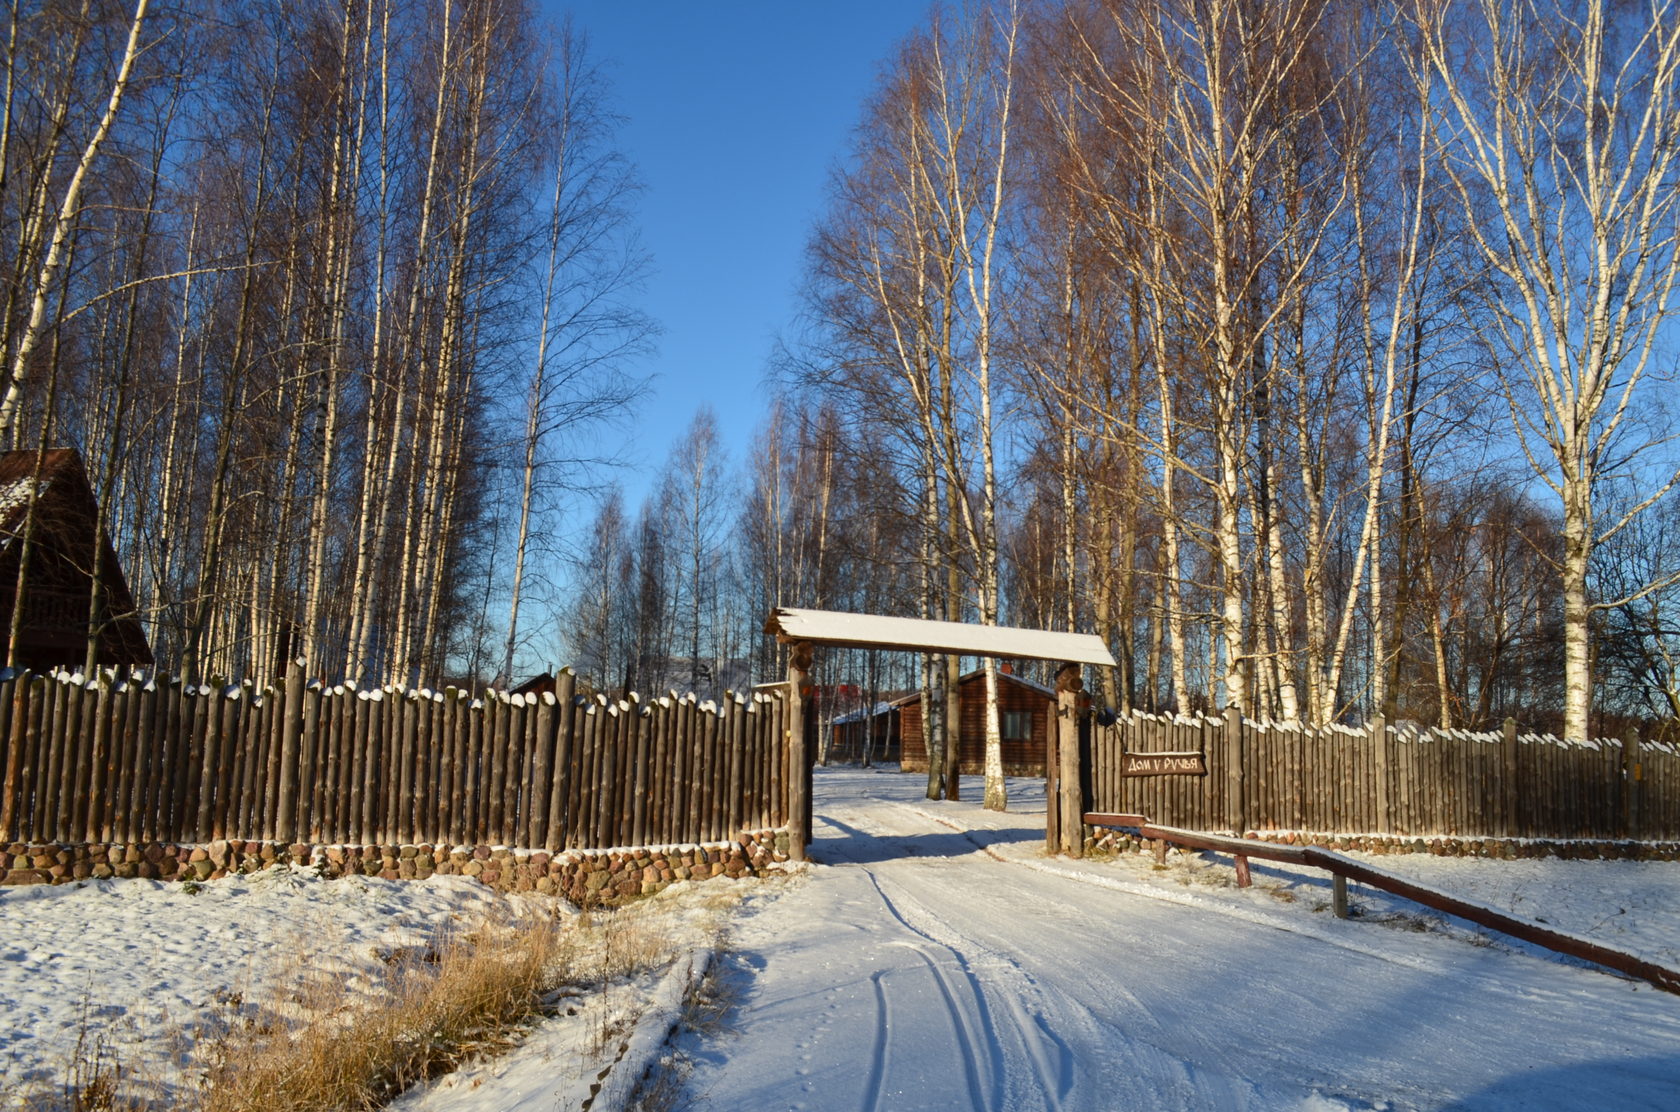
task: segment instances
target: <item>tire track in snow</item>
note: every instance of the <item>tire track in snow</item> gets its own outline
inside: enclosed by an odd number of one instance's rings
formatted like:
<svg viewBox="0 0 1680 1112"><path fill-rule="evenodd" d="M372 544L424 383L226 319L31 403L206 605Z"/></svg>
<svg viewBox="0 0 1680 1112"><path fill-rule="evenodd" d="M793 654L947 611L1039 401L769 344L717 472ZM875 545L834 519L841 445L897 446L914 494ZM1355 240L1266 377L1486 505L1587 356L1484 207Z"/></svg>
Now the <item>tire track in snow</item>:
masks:
<svg viewBox="0 0 1680 1112"><path fill-rule="evenodd" d="M992 1109L996 1100L988 1100L982 1072L994 1074L994 1092L1001 1090L1002 1063L990 1061L991 1056L979 1049L993 1044L986 1041L977 1041L949 981L940 965L923 946L910 942L890 943L911 950L924 962L940 992L964 1066L964 1075L970 1091L970 1106L977 1109ZM907 932L946 951L967 974L966 961L958 950L935 939L910 921L883 887L880 876L874 869L860 865L886 910ZM972 977L968 975L970 996L981 1015L982 1034L992 1034L983 992ZM877 973L874 977L879 988L883 974ZM986 1070L982 1070L981 1057L987 1057Z"/></svg>
<svg viewBox="0 0 1680 1112"><path fill-rule="evenodd" d="M878 970L871 975L877 1009L875 1038L873 1042L870 1071L866 1081L864 1100L862 1106L863 1112L878 1112L883 1106L885 1080L890 1044L889 1038L891 1017L890 1005L882 982L886 972Z"/></svg>
<svg viewBox="0 0 1680 1112"><path fill-rule="evenodd" d="M844 810L828 825L840 833L869 839L868 849L833 846L832 863L854 866L868 878L883 908L900 927L951 955L967 980L984 1045L992 1050L990 1094L972 1081L970 1107L992 1110L1022 1108L1065 1109L1075 1093L1093 1084L1123 1104L1104 1107L1182 1107L1191 1093L1208 1098L1210 1108L1278 1107L1279 1083L1288 1101L1322 1096L1319 1078L1247 1078L1217 1045L1182 1046L1172 1029L1183 1017L1176 1011L1159 1013L1118 977L1104 979L1102 1004L1098 1012L1078 993L1039 984L1024 963L984 942L994 924L985 919L966 924L975 892L971 867L981 858L1155 902L1230 911L1190 893L1163 892L1136 882L1120 882L996 851L992 831L965 829L916 806L898 806L867 812ZM1034 906L1040 913L1055 907L1059 927L1076 935L1103 936L1110 922L1076 903L1031 885ZM924 823L952 830L972 849L931 857L918 856L911 847L926 831ZM917 950L941 989L954 1031L972 1043L974 1025L964 1026L957 992L934 968L928 951ZM1318 939L1318 931L1236 914L1235 918ZM1112 1037L1116 1014L1124 1014L1129 1031L1117 1044ZM1102 1052L1082 1063L1070 1044ZM1044 1003L1037 1017L1025 1002L1035 997ZM912 870L917 883L914 889L902 878ZM1327 1107L1349 1107L1340 1096Z"/></svg>
<svg viewBox="0 0 1680 1112"><path fill-rule="evenodd" d="M976 1038L958 1001L959 992L946 969L924 947L911 945L936 979L962 1041L976 1107L1001 1108L1012 1107L1007 1050L991 999L999 995L1005 1003L1011 1034L1030 1073L1033 1089L1046 1099L1048 1109L1060 1109L1073 1084L1073 1053L1066 1040L1056 1034L1041 1012L1031 1012L1022 1001L1028 997L1044 997L1037 980L1012 958L982 947L988 972L1009 982L990 992L977 970L977 962L949 938L972 941L920 901L901 892L896 897L888 893L877 870L864 869L887 910L908 931L950 955L962 975L962 994L972 1001L980 1030ZM983 1103L980 1058L988 1059L992 1098ZM973 1053L972 1047L995 1049L995 1053Z"/></svg>
<svg viewBox="0 0 1680 1112"><path fill-rule="evenodd" d="M997 1049L991 1057L992 1097L997 1107L1013 1107L1017 1100L1041 1100L1048 1109L1063 1108L1076 1082L1077 1056L1069 1040L1055 1029L1060 1025L1097 1032L1105 1026L1082 1000L1059 990L1049 993L1015 957L982 944L973 934L932 910L925 901L909 894L901 881L892 881L889 895L883 870L913 860L923 881L945 889L946 876L934 860L909 853L900 858L863 860L840 849L835 862L855 865L869 878L883 906L904 929L949 953L961 970L984 1037L975 1041L970 1027L962 1027L968 1042ZM965 829L919 807L893 807L891 813L905 822L892 822L878 810L868 813L846 811L826 821L832 829L885 842L912 841L924 835L923 823L932 823L959 833L977 855L1005 864L1019 863L995 851L980 831ZM1078 905L1057 901L1064 921L1084 924L1098 934L1106 924ZM1159 1019L1125 985L1113 985L1109 991L1130 1003L1150 1029L1161 1030ZM955 1029L961 1021L956 995L942 969L922 950L949 1003ZM1008 1060L1020 1061L1028 1076L1009 1070ZM950 897L960 902L968 893L951 890ZM1013 1040L1002 1039L1000 1026L1007 1026ZM1026 1006L1029 998L1041 1001L1037 1010ZM1001 979L1005 982L987 989L987 983ZM947 862L954 866L960 858L951 856ZM1004 1012L1004 1024L993 1017Z"/></svg>
<svg viewBox="0 0 1680 1112"><path fill-rule="evenodd" d="M1381 936L1371 939L1332 926L1300 921L1296 917L1255 906L1234 905L1223 900L1206 898L1193 891L1177 891L1125 878L1100 876L1080 869L1062 867L1050 861L1002 855L980 836L984 831L960 826L922 807L910 806L909 811L958 833L991 859L1094 887L1116 891L1165 904L1181 906L1310 939L1389 964L1442 976L1464 976L1447 958L1405 953ZM1472 928L1461 935L1448 934L1471 946L1493 945L1505 952L1560 966L1604 973L1599 967L1560 958ZM1503 979L1473 975L1479 984L1492 988L1504 987ZM1064 902L1059 904L1067 913L1090 921L1077 905ZM1444 925L1454 922L1449 915L1439 917Z"/></svg>

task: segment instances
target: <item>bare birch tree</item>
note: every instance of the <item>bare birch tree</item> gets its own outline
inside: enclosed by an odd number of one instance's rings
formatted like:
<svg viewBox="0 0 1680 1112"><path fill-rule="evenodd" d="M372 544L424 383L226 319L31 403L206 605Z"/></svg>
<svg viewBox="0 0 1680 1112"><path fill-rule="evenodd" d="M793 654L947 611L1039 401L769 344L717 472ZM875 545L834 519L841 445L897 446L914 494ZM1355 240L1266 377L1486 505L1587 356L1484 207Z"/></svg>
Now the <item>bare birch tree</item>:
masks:
<svg viewBox="0 0 1680 1112"><path fill-rule="evenodd" d="M1676 160L1680 155L1680 4L1659 0L1634 4L1537 2L1516 5L1481 0L1464 4L1426 2L1415 9L1429 76L1438 85L1436 128L1442 164L1465 208L1467 233L1500 280L1487 306L1493 337L1514 359L1504 383L1512 424L1535 475L1556 493L1562 507L1560 574L1564 613L1564 735L1588 737L1591 700L1591 622L1593 613L1625 600L1593 598L1590 581L1593 552L1649 508L1676 480L1672 472L1641 484L1646 494L1601 521L1599 488L1611 473L1654 467L1634 418L1649 389L1680 271L1680 190L1676 189Z"/></svg>
<svg viewBox="0 0 1680 1112"><path fill-rule="evenodd" d="M60 281L67 248L76 228L82 197L102 148L120 112L141 50L149 0L137 0L105 104L95 126L83 142L68 180L54 203L40 181L20 235L20 255L28 260L33 254L26 245L36 242L45 246L27 284L11 290L11 296L28 307L21 329L4 337L5 368L0 380L0 438L10 437L33 356L48 326L47 310ZM63 135L76 90L74 69L75 55L80 53L82 28L88 24L89 4L84 0L79 15L71 20L74 28L70 67L59 84L60 97L52 107L51 131L55 141ZM6 133L10 137L14 90L9 64ZM19 15L15 8L11 13L11 33L15 38ZM49 151L41 168L49 171L54 158Z"/></svg>
<svg viewBox="0 0 1680 1112"><path fill-rule="evenodd" d="M624 372L626 362L644 353L654 326L626 299L638 289L646 261L629 234L629 204L637 188L628 164L613 144L612 119L606 107L603 79L587 54L587 39L568 22L563 28L552 66L558 101L552 141L553 177L536 345L528 386L509 608L500 674L512 678L534 516L540 496L579 487L609 454L597 448L594 435L603 423L622 413L638 392L639 384Z"/></svg>

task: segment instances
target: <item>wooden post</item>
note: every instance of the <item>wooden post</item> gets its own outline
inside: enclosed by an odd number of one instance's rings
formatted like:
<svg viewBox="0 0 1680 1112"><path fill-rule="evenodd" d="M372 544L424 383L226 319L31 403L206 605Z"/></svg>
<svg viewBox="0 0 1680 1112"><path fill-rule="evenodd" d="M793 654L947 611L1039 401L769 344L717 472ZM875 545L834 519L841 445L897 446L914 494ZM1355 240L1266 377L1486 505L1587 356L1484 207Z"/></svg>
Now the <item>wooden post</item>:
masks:
<svg viewBox="0 0 1680 1112"><path fill-rule="evenodd" d="M304 669L300 660L288 664L284 700L284 717L279 754L279 779L276 815L274 827L278 839L289 842L298 840L299 834L294 829L295 808L297 787L297 760L302 721L304 689Z"/></svg>
<svg viewBox="0 0 1680 1112"><path fill-rule="evenodd" d="M1379 714L1370 719L1369 727L1373 748L1376 797L1375 802L1377 833L1393 833L1390 786L1390 748L1387 724L1383 716Z"/></svg>
<svg viewBox="0 0 1680 1112"><path fill-rule="evenodd" d="M1346 920L1349 916L1348 905L1347 882L1346 877L1337 872L1333 877L1333 910L1336 918Z"/></svg>
<svg viewBox="0 0 1680 1112"><path fill-rule="evenodd" d="M302 711L299 760L295 766L296 804L294 823L297 829L292 841L305 843L319 841L320 825L319 809L315 797L322 782L324 765L321 749L326 733L321 711L324 686L318 682L305 685L302 695ZM236 715L223 714L228 727L224 734L224 747L231 743L237 723ZM240 701L227 700L236 712Z"/></svg>
<svg viewBox="0 0 1680 1112"><path fill-rule="evenodd" d="M19 823L18 805L21 786L24 782L26 729L31 683L28 676L5 681L6 696L12 703L4 780L0 784L0 838L10 842L17 837L23 825Z"/></svg>
<svg viewBox="0 0 1680 1112"><path fill-rule="evenodd" d="M1059 811L1059 851L1077 858L1082 856L1084 838L1082 784L1080 761L1078 710L1079 695L1083 690L1082 669L1077 663L1065 663L1057 674L1057 769L1058 791L1056 800L1047 802L1047 808L1054 805Z"/></svg>
<svg viewBox="0 0 1680 1112"><path fill-rule="evenodd" d="M1241 888L1247 888L1251 886L1251 874L1248 856L1238 854L1234 856L1234 861L1237 886Z"/></svg>
<svg viewBox="0 0 1680 1112"><path fill-rule="evenodd" d="M539 693L533 720L534 737L531 762L532 772L524 790L527 794L525 845L533 849L541 849L547 845L551 794L553 785L554 723L557 712L557 700L552 692Z"/></svg>
<svg viewBox="0 0 1680 1112"><path fill-rule="evenodd" d="M1060 774L1060 700L1058 696L1058 712L1055 720L1047 731L1046 754L1046 810L1045 853L1052 855L1059 854L1062 850L1060 792L1061 779Z"/></svg>
<svg viewBox="0 0 1680 1112"><path fill-rule="evenodd" d="M809 764L804 727L806 694L810 687L809 675L813 659L813 647L809 641L790 644L787 669L789 696L789 712L787 717L789 858L795 861L805 861L810 832L806 817L809 793L807 776Z"/></svg>
<svg viewBox="0 0 1680 1112"><path fill-rule="evenodd" d="M1501 835L1508 837L1517 836L1524 832L1519 821L1521 796L1519 787L1517 724L1514 718L1506 718L1503 727L1502 761L1503 778Z"/></svg>
<svg viewBox="0 0 1680 1112"><path fill-rule="evenodd" d="M1635 839L1639 838L1639 798L1642 785L1642 765L1639 758L1640 742L1637 732L1631 726L1624 735L1621 752L1621 770L1622 834L1624 838Z"/></svg>
<svg viewBox="0 0 1680 1112"><path fill-rule="evenodd" d="M553 754L551 762L548 811L544 848L553 853L563 847L566 816L566 787L572 777L571 759L573 750L575 676L570 668L564 668L557 677L555 695L556 707L551 728L555 735L549 747Z"/></svg>
<svg viewBox="0 0 1680 1112"><path fill-rule="evenodd" d="M947 654L943 657L946 678L944 693L945 706L941 717L945 734L944 759L945 799L952 801L961 801L962 714L960 658L955 654Z"/></svg>
<svg viewBox="0 0 1680 1112"><path fill-rule="evenodd" d="M1225 712L1224 733L1227 773L1227 822L1235 836L1241 837L1245 835L1247 828L1244 788L1244 774L1242 754L1242 714L1236 707L1227 707Z"/></svg>

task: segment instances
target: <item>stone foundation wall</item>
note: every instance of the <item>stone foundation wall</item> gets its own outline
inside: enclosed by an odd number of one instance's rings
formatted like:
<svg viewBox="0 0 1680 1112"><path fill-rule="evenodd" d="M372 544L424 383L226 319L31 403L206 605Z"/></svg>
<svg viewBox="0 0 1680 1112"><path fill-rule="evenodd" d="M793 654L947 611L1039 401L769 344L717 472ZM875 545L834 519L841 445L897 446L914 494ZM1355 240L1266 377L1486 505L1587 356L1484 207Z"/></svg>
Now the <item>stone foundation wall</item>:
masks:
<svg viewBox="0 0 1680 1112"><path fill-rule="evenodd" d="M1552 857L1579 859L1680 860L1680 842L1658 842L1591 840L1476 838L1460 836L1338 835L1304 832L1248 832L1246 838L1266 843L1322 847L1331 850L1384 854L1426 853L1437 856L1481 857L1507 859ZM1132 830L1121 828L1087 827L1086 852L1145 852L1153 844Z"/></svg>
<svg viewBox="0 0 1680 1112"><path fill-rule="evenodd" d="M533 891L564 896L579 904L604 904L651 893L677 880L753 876L776 872L788 859L788 834L785 829L746 833L736 842L549 853L487 846L378 845L330 846L230 840L198 845L162 843L118 844L9 844L0 853L0 885L67 883L85 879L142 878L170 881L206 881L236 873L250 873L283 861L298 867L315 867L328 878L357 874L392 879L422 879L435 875L462 875L502 891Z"/></svg>

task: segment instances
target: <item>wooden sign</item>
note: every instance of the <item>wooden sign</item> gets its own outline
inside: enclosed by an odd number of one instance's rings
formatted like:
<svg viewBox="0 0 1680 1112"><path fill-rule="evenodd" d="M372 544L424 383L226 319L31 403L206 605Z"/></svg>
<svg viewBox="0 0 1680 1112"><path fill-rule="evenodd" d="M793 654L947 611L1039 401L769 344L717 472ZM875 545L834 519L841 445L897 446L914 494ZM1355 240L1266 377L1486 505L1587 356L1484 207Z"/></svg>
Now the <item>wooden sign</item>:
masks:
<svg viewBox="0 0 1680 1112"><path fill-rule="evenodd" d="M1127 776L1186 775L1207 775L1205 755L1199 751L1181 752L1124 752L1122 775Z"/></svg>

